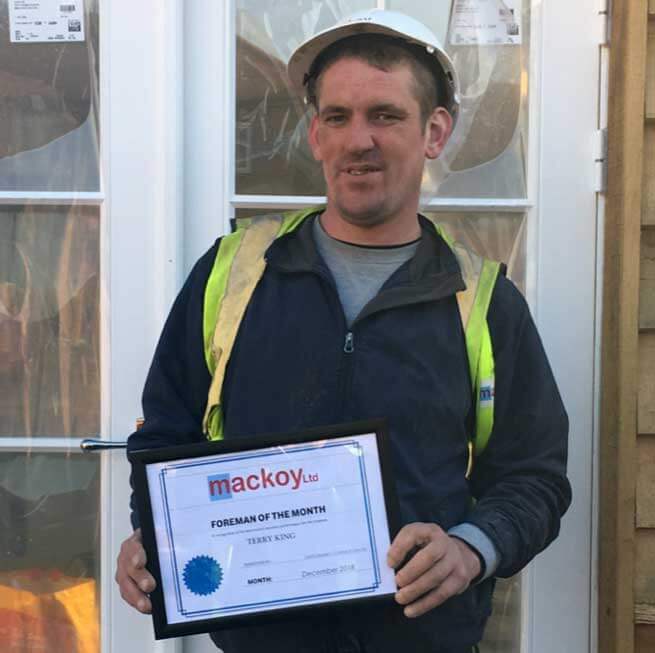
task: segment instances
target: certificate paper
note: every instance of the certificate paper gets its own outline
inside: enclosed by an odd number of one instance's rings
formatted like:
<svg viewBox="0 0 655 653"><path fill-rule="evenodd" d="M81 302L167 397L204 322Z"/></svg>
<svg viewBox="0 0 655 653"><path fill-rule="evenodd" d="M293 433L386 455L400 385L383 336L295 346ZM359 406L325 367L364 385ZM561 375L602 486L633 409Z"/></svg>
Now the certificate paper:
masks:
<svg viewBox="0 0 655 653"><path fill-rule="evenodd" d="M396 592L394 573L385 562L391 540L376 433L362 434L146 464L146 474L159 566L166 623L172 625L323 604L348 599L387 596Z"/></svg>

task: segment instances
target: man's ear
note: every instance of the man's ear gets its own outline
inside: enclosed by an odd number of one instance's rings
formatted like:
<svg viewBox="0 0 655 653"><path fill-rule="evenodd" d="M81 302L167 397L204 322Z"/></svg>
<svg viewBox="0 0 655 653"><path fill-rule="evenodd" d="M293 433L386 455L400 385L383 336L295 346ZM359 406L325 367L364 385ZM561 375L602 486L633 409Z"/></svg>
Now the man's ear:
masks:
<svg viewBox="0 0 655 653"><path fill-rule="evenodd" d="M451 134L453 126L453 121L451 116L445 108L441 107L436 107L426 123L425 136L425 156L429 159L436 159L442 152Z"/></svg>
<svg viewBox="0 0 655 653"><path fill-rule="evenodd" d="M313 156L316 161L322 161L322 157L318 131L319 129L319 124L318 115L314 113L309 127L308 136L308 140Z"/></svg>

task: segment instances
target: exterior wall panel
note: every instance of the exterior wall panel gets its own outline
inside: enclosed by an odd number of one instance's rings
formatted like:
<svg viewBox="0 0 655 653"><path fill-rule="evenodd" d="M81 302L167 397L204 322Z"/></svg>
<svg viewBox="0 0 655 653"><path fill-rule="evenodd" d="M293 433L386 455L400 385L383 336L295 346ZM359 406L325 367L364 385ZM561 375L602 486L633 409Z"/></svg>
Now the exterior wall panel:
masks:
<svg viewBox="0 0 655 653"><path fill-rule="evenodd" d="M642 224L644 225L655 226L655 115L646 125L644 141L644 186L643 191ZM655 64L647 69L654 72L649 76L655 81ZM655 44L651 39L651 51L655 52Z"/></svg>
<svg viewBox="0 0 655 653"><path fill-rule="evenodd" d="M652 653L655 649L655 626L640 625L636 627L635 638L635 653Z"/></svg>
<svg viewBox="0 0 655 653"><path fill-rule="evenodd" d="M635 596L635 653L655 652L655 373L655 275L655 185L655 0L649 0L649 19L646 62L643 198L640 255L639 349L638 436L636 507L636 549L634 582Z"/></svg>

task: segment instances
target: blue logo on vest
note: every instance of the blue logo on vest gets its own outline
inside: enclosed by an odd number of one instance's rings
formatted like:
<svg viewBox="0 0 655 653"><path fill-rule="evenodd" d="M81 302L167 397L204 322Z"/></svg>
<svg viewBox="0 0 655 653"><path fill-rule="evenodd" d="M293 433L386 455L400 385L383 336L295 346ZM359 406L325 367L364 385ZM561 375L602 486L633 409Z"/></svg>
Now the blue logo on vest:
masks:
<svg viewBox="0 0 655 653"><path fill-rule="evenodd" d="M221 566L214 558L204 555L193 557L185 566L183 574L184 583L188 590L197 595L204 596L211 594L219 588L223 579L223 574Z"/></svg>
<svg viewBox="0 0 655 653"><path fill-rule="evenodd" d="M493 407L495 395L495 384L493 378L489 378L487 379L483 379L480 384L479 401L479 408L488 408Z"/></svg>

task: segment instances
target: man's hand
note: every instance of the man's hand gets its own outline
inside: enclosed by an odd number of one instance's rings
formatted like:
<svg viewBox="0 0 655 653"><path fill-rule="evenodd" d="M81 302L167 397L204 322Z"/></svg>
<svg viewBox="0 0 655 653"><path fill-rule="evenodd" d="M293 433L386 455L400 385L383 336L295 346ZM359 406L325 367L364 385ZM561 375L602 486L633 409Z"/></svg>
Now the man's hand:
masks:
<svg viewBox="0 0 655 653"><path fill-rule="evenodd" d="M406 606L404 612L406 617L418 617L441 604L453 595L460 594L466 590L470 583L481 571L480 561L476 553L463 541L450 536L435 524L421 523L412 523L403 527L393 541L388 552L387 561L390 567L396 569L413 549L418 549L411 558L396 574L396 580L399 590L394 597L400 605Z"/></svg>
<svg viewBox="0 0 655 653"><path fill-rule="evenodd" d="M115 579L119 586L122 598L130 605L143 613L151 613L152 609L151 603L147 594L155 589L156 583L153 577L146 569L146 554L142 545L141 530L137 529L132 535L123 542L117 560L117 567Z"/></svg>

